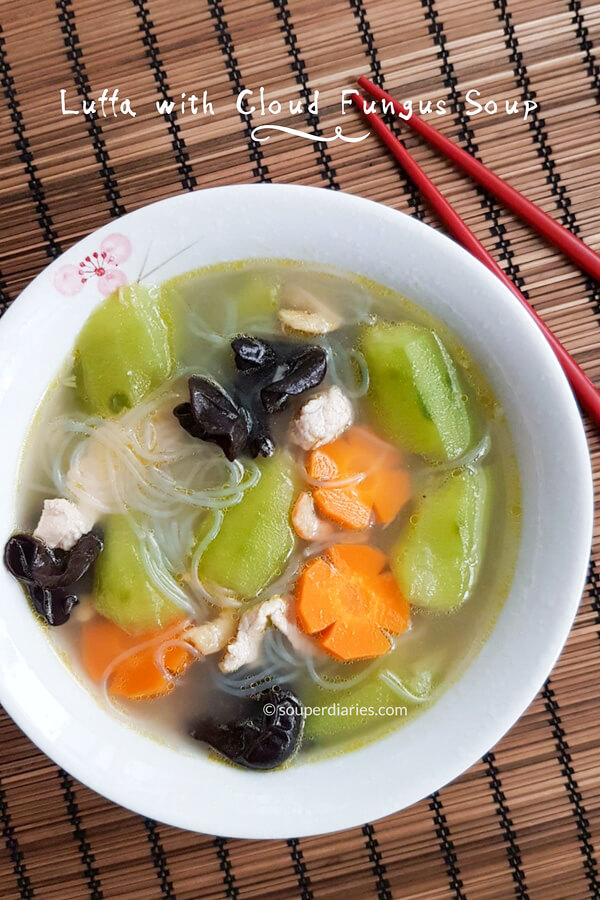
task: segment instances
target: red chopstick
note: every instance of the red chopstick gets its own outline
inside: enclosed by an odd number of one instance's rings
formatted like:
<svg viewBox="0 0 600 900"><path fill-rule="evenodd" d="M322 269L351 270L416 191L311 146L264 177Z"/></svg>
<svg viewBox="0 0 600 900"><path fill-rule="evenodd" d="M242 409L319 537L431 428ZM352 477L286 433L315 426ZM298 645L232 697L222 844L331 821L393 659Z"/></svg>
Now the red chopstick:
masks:
<svg viewBox="0 0 600 900"><path fill-rule="evenodd" d="M494 273L513 293L537 323L555 353L572 388L581 404L596 423L600 425L600 392L589 378L578 365L531 306L522 293L510 279L431 181L401 143L375 113L367 112L366 102L360 94L356 93L352 98L355 104L367 120L371 128L381 139L427 200L451 235Z"/></svg>
<svg viewBox="0 0 600 900"><path fill-rule="evenodd" d="M419 134L429 143L450 159L473 179L492 194L551 243L559 249L577 265L595 279L600 281L600 256L566 228L547 214L476 159L426 122L413 114L409 116L409 110L385 91L363 76L357 81L370 96L378 100L383 100L392 105L396 114L402 115L406 125Z"/></svg>

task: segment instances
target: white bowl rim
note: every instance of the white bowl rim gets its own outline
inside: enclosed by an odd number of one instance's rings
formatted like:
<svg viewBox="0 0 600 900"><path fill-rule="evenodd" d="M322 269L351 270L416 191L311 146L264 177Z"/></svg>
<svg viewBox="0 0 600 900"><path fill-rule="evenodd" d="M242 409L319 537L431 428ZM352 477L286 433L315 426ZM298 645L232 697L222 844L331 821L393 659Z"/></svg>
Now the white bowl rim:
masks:
<svg viewBox="0 0 600 900"><path fill-rule="evenodd" d="M414 277L414 293L418 293L425 259L437 258L437 271L449 279L462 279L470 314L491 328L495 319L510 327L512 351L507 344L507 370L525 367L515 354L526 352L537 376L517 385L531 407L532 428L545 438L530 441L537 454L534 470L542 481L555 464L547 443L554 438L567 464L563 482L551 486L561 511L562 545L555 522L545 519L541 555L547 569L535 568L535 584L560 595L547 601L551 611L523 644L512 614L503 612L489 640L458 682L426 713L378 742L351 753L266 775L242 772L210 762L186 756L147 739L103 712L56 658L51 691L44 686L44 672L37 671L39 660L53 668L38 639L41 631L31 615L29 626L21 609L0 609L0 702L23 731L57 764L107 798L152 819L196 831L248 838L287 838L335 831L379 818L420 800L462 773L494 746L529 705L548 676L569 633L584 586L592 535L593 493L589 453L579 412L565 377L541 333L510 292L484 266L442 234L397 211L353 195L293 185L237 185L204 190L159 201L112 222L82 240L46 268L22 293L0 322L0 420L13 385L6 360L15 362L14 347L22 351L30 323L43 314L51 331L56 317L40 310L40 297L62 264L75 262L101 238L116 230L133 236L160 220L178 224L183 234L195 228L188 217L214 214L209 224L223 241L228 232L257 219L256 234L246 239L259 245L284 208L302 255L309 242L296 219L323 236L325 224L357 259L369 240L373 248L395 239L411 249L405 264L410 272L415 258L423 265ZM403 755L411 763L410 778L393 777L396 760ZM0 500L7 497L14 468L7 472L0 469ZM5 599L21 597L19 586L10 586L0 573ZM492 699L509 686L504 704L490 713ZM462 704L459 728L452 722L451 701ZM313 258L328 263L328 246L324 240ZM520 403L515 387L506 384L508 402ZM486 295L485 307L478 311L473 296L478 291ZM553 557L561 546L569 564L561 566ZM492 665L510 659L501 676ZM364 273L370 262L345 267ZM520 651L511 657L510 637ZM25 641L37 651L27 658ZM223 790L236 801L223 803ZM3 429L9 445L18 441ZM447 318L460 313L447 307ZM519 614L530 615L523 602ZM496 378L503 377L496 359ZM71 343L80 327L73 325ZM238 209L239 222L230 223ZM131 756L122 758L124 746Z"/></svg>

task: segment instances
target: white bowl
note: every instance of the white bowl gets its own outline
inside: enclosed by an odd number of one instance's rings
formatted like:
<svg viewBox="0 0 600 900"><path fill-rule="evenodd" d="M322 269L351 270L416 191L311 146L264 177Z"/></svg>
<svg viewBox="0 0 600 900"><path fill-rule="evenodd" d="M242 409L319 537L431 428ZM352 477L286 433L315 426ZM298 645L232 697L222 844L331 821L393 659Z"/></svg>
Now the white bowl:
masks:
<svg viewBox="0 0 600 900"><path fill-rule="evenodd" d="M104 796L146 816L190 830L247 838L279 838L329 832L381 817L414 803L459 775L493 746L529 705L548 675L570 630L583 588L591 541L593 496L589 456L579 413L564 375L537 327L507 289L480 263L442 234L396 211L357 197L308 187L251 185L211 189L167 199L114 221L70 249L36 278L0 322L0 417L2 440L0 479L0 543L13 532L20 453L36 407L92 309L121 278L132 279L174 255L160 270L160 280L206 264L255 257L306 259L361 273L409 296L450 326L479 364L506 411L516 446L523 487L522 541L513 587L490 639L459 680L428 711L390 735L355 752L269 774L258 774L216 764L201 754L188 755L143 736L102 709L61 662L9 574L0 566L0 701L24 732L60 766ZM117 259L108 276L93 275L82 285L71 268L102 246Z"/></svg>

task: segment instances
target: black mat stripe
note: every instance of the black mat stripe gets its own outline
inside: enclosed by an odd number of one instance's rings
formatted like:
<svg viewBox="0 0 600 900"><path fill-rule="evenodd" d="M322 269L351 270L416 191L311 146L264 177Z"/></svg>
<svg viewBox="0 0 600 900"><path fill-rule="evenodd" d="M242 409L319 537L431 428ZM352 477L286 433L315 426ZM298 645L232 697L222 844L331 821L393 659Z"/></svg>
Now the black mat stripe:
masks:
<svg viewBox="0 0 600 900"><path fill-rule="evenodd" d="M154 24L150 18L146 0L131 0L135 6L146 54L151 66L155 82L163 101L171 101L166 73L160 57L157 39L154 33ZM182 186L185 190L192 191L196 186L197 182L190 165L188 153L184 139L181 133L175 109L170 113L164 112L163 117L167 124Z"/></svg>
<svg viewBox="0 0 600 900"><path fill-rule="evenodd" d="M393 900L390 884L386 876L387 870L381 854L373 825L371 823L367 823L361 827L363 833L370 860L372 864L372 871L376 881L376 887L379 900Z"/></svg>
<svg viewBox="0 0 600 900"><path fill-rule="evenodd" d="M575 234L579 235L579 228L575 214L571 209L571 202L552 156L552 150L545 128L545 122L537 109L531 113L528 122L538 154L541 158L546 172L546 180L550 187L557 209L561 212L562 223ZM521 100L530 99L534 101L538 98L532 87L520 48L516 32L506 0L494 0L494 5L498 13L498 18L504 29L505 42L518 86L521 91ZM600 285L588 276L585 281L586 292L595 312L600 314Z"/></svg>
<svg viewBox="0 0 600 900"><path fill-rule="evenodd" d="M151 849L151 855L156 874L160 887L163 900L177 900L170 877L170 873L156 823L152 819L145 818L144 823Z"/></svg>
<svg viewBox="0 0 600 900"><path fill-rule="evenodd" d="M305 63L300 54L297 38L292 22L287 0L272 0L288 50L290 58L290 64L306 107L305 118L313 134L323 137L323 133L319 121L319 117L307 110L311 99ZM329 188L339 190L337 175L325 143L314 141L313 148L321 169L321 173Z"/></svg>
<svg viewBox="0 0 600 900"><path fill-rule="evenodd" d="M23 854L19 846L14 827L12 823L5 792L0 781L0 821L2 829L2 836L11 859L14 873L16 878L20 896L24 900L31 900L35 895L31 882L27 873Z"/></svg>
<svg viewBox="0 0 600 900"><path fill-rule="evenodd" d="M63 790L63 794L73 832L73 837L77 842L90 894L90 900L103 900L104 895L102 889L98 871L95 865L95 859L81 821L72 778L62 769L58 769L57 774Z"/></svg>
<svg viewBox="0 0 600 900"><path fill-rule="evenodd" d="M506 844L507 855L515 888L515 894L518 900L529 900L522 864L521 852L517 840L506 799L502 788L502 784L494 753L490 751L482 758L485 763L499 821Z"/></svg>
<svg viewBox="0 0 600 900"><path fill-rule="evenodd" d="M547 176L556 205L562 214L562 223L577 234L577 226L574 215L570 209L570 200L562 183L560 175L552 158L552 149L549 144L547 135L544 130L545 122L540 116L538 110L534 110L529 117L529 128L533 132L539 155L542 159ZM536 93L532 88L528 73L520 50L516 32L506 0L494 0L494 5L498 13L498 17L504 30L506 48L510 51L509 58L512 64L517 83L521 90L521 100L529 98L534 101L538 99Z"/></svg>
<svg viewBox="0 0 600 900"><path fill-rule="evenodd" d="M438 56L444 84L449 94L453 108L456 114L455 123L460 130L460 136L467 149L474 157L478 159L478 148L458 85L453 64L450 58L443 24L439 18L434 0L421 0L433 40L438 49ZM485 211L485 218L490 223L489 227L493 236L497 238L495 248L498 252L507 274L527 296L524 282L514 258L509 239L506 236L506 229L500 220L501 212L499 207L480 186L476 186L481 208Z"/></svg>
<svg viewBox="0 0 600 900"><path fill-rule="evenodd" d="M288 845L294 866L294 870L296 874L300 891L301 900L314 900L314 895L304 859L303 853L297 838L287 839L287 845Z"/></svg>
<svg viewBox="0 0 600 900"><path fill-rule="evenodd" d="M430 797L430 809L433 813L434 822L439 843L444 859L448 876L449 886L456 900L466 900L466 896L463 890L463 883L460 877L460 872L455 849L450 833L440 794L437 790Z"/></svg>
<svg viewBox="0 0 600 900"><path fill-rule="evenodd" d="M221 870L223 874L223 881L225 888L227 897L233 900L238 900L239 896L239 890L236 885L231 863L230 855L226 845L227 839L220 837L215 837L214 843L219 861Z"/></svg>
<svg viewBox="0 0 600 900"><path fill-rule="evenodd" d="M20 160L23 164L27 175L29 188L37 213L39 225L44 235L48 257L53 258L59 255L62 251L54 227L40 179L39 179L28 139L26 135L23 117L17 96L15 84L6 52L4 39L0 28L0 79L7 100L15 138L15 144Z"/></svg>
<svg viewBox="0 0 600 900"><path fill-rule="evenodd" d="M560 708L551 684L551 679L547 680L542 692L556 744L557 753L565 783L567 793L576 822L580 851L582 855L585 872L592 898L600 898L600 884L598 878L598 869L591 837L588 818L575 775L570 749L560 715Z"/></svg>
<svg viewBox="0 0 600 900"><path fill-rule="evenodd" d="M374 82L383 89L386 89L379 55L367 15L363 0L349 0L350 6L356 18L358 31L371 67ZM419 193L413 182L408 178L399 165L397 169L404 193L407 197L412 210L412 215L420 220L424 219L424 210ZM392 131L396 137L400 139L398 120L390 114L383 117L386 124Z"/></svg>
<svg viewBox="0 0 600 900"><path fill-rule="evenodd" d="M219 0L207 0L210 13L213 19L218 41L227 65L227 73L236 97L245 89L225 15L223 5ZM262 151L259 145L253 141L251 134L254 127L252 114L246 116L240 113L240 119L244 127L249 155L254 167L253 176L263 182L271 182L268 167L264 159Z"/></svg>
<svg viewBox="0 0 600 900"><path fill-rule="evenodd" d="M580 46L587 68L587 72L596 93L597 102L600 102L600 69L597 63L593 51L593 44L589 36L589 32L585 24L584 15L579 0L569 0L569 8L573 15L573 22L576 27L576 31Z"/></svg>
<svg viewBox="0 0 600 900"><path fill-rule="evenodd" d="M79 96L89 104L91 89L84 62L74 16L70 0L59 0L56 4L68 58L70 62L74 80ZM111 215L116 217L121 215L126 211L122 205L119 191L104 139L97 112L85 114L88 132L93 144L95 156L100 168L106 196L110 206Z"/></svg>

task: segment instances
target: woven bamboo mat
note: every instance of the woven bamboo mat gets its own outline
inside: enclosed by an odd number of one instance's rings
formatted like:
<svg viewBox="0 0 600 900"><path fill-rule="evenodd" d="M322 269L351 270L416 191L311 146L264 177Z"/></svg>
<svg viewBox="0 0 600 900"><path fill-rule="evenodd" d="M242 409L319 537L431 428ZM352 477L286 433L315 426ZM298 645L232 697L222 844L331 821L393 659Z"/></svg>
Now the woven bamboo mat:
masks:
<svg viewBox="0 0 600 900"><path fill-rule="evenodd" d="M284 134L261 146L251 141L251 128L270 119L245 119L236 112L233 97L246 86L286 101L321 90L320 116L279 117L279 123L329 135L340 121L339 94L360 73L369 73L401 98L446 99L453 114L429 119L600 251L600 4L585 0L126 0L0 0L0 95L0 300L2 309L61 250L114 216L181 191L256 180L303 183L358 193L434 223L409 185L375 143L315 145ZM600 664L600 534L598 530L588 583L574 629L552 676L534 703L505 739L459 780L403 813L329 837L259 843L191 834L145 820L112 805L59 770L30 743L4 713L0 713L0 898L15 898L271 898L530 898L570 900L600 896L600 788L598 668ZM591 376L600 381L600 289L415 139L407 137L409 148ZM136 119L82 115L64 120L58 113L58 91L66 87L70 103L97 96L105 86L133 99ZM532 116L467 115L465 94L475 86L485 99L535 99L540 107ZM158 116L155 99L208 90L217 112L214 117ZM600 436L587 424L596 477L600 474ZM361 124L350 114L343 119L344 132L360 134Z"/></svg>

